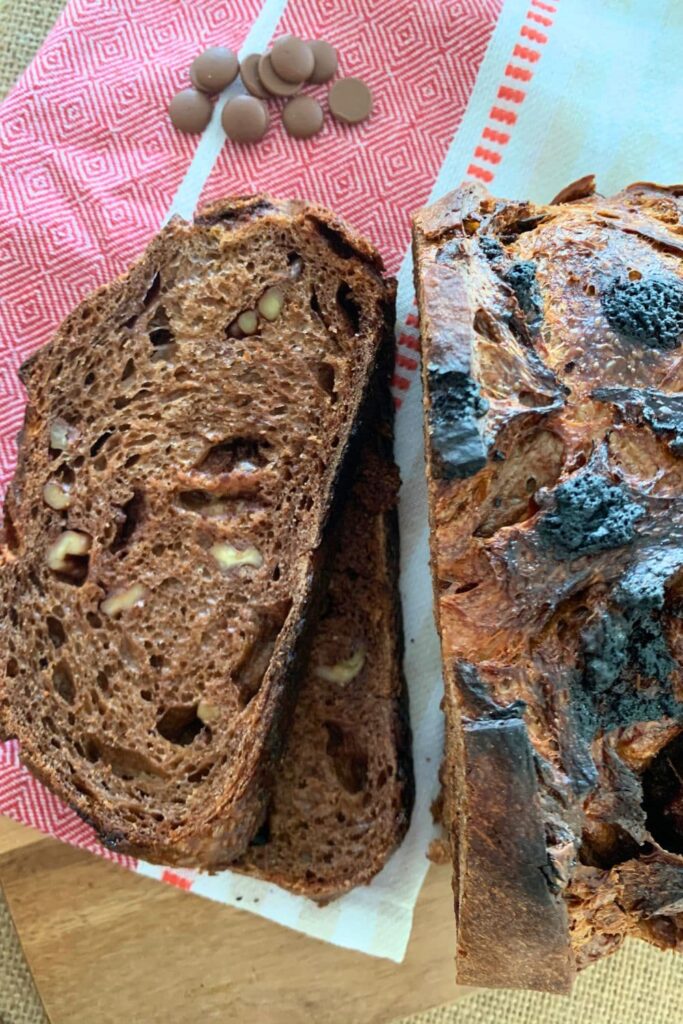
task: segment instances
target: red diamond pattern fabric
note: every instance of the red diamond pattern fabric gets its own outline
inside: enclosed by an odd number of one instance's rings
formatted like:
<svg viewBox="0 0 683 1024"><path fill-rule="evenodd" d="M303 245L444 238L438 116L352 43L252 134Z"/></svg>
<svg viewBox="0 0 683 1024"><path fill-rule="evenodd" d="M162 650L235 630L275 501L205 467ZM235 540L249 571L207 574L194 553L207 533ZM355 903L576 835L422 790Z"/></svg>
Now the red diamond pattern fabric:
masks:
<svg viewBox="0 0 683 1024"><path fill-rule="evenodd" d="M64 316L90 291L125 270L159 228L194 155L198 139L173 131L165 114L170 96L187 82L187 67L200 49L219 44L239 49L261 8L261 0L70 0L42 49L0 109L0 152L3 170L0 213L0 494L13 472L25 400L16 375L20 363L49 338ZM378 244L392 273L397 269L409 243L409 212L425 202L463 114L504 0L289 0L277 31L327 39L340 49L344 74L362 77L373 88L376 110L369 121L351 130L327 119L322 135L302 143L287 137L274 110L274 127L261 145L242 149L225 144L204 188L202 202L224 194L263 190L317 200L333 208ZM103 850L90 828L21 767L17 742L0 743L0 812L131 868L136 861ZM413 372L417 364L408 352L403 368ZM165 880L190 887L180 875ZM325 98L324 86L312 91Z"/></svg>
<svg viewBox="0 0 683 1024"><path fill-rule="evenodd" d="M339 49L343 75L362 78L373 90L374 107L371 119L350 129L327 117L321 134L304 142L288 138L278 119L262 145L238 150L224 147L202 196L202 201L217 198L228 190L242 192L258 189L315 200L329 206L377 244L391 273L395 273L410 242L410 213L426 201L452 138L461 120L503 0L289 0L277 34L292 33L305 38L324 37ZM327 88L321 85L311 92L325 105Z"/></svg>

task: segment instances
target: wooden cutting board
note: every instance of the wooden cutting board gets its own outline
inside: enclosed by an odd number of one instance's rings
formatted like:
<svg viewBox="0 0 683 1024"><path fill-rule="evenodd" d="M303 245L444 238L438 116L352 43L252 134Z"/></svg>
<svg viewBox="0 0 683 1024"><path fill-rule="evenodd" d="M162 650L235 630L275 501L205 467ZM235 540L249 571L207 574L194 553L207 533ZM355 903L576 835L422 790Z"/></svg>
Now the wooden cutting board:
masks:
<svg viewBox="0 0 683 1024"><path fill-rule="evenodd" d="M245 912L211 902L139 876L0 817L0 877L16 927L51 1024L229 1024L381 1024L453 1000L468 990L454 988L453 971L454 932L450 875L447 867L431 867L416 908L414 926L406 959L401 965L347 951L306 937Z"/></svg>

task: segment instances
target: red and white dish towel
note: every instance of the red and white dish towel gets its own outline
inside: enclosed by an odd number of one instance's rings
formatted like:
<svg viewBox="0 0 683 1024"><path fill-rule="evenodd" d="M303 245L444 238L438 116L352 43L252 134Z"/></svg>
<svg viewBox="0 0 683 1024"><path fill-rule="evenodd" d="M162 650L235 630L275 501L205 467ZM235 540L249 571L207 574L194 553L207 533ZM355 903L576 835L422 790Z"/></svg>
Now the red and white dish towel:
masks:
<svg viewBox="0 0 683 1024"><path fill-rule="evenodd" d="M403 557L402 582L418 801L409 836L375 882L322 909L267 884L226 873L216 876L165 870L102 850L91 830L20 767L16 742L0 745L0 812L150 876L261 915L332 943L401 961L409 938L413 909L428 866L425 853L434 831L429 812L442 746L440 666L431 610L417 367L418 335L411 288L410 212L470 177L503 194L546 200L571 179L594 170L605 192L635 178L681 180L683 168L680 68L683 8L674 0L459 0L116 0L70 0L44 45L0 110L0 486L12 475L24 400L15 372L23 360L48 339L63 317L90 291L126 269L172 212L189 217L197 204L227 194L263 191L312 199L331 207L374 241L399 281L398 355L393 387L397 408L397 454L404 482L400 506ZM200 140L174 132L166 117L167 102L185 82L190 60L205 46L224 44L244 54L262 50L285 32L328 39L340 52L342 72L363 78L373 88L376 109L370 121L350 130L328 119L321 134L303 143L287 137L277 117L262 144L241 149L226 141L216 114Z"/></svg>

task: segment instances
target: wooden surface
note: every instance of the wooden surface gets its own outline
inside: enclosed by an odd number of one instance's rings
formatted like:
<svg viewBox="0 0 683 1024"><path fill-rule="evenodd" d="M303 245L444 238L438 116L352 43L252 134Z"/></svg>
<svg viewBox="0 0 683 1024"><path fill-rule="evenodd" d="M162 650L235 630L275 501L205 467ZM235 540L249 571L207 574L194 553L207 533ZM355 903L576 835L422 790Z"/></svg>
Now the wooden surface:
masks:
<svg viewBox="0 0 683 1024"><path fill-rule="evenodd" d="M401 965L347 951L309 938L257 917L148 880L0 817L0 878L27 958L52 1024L203 1024L236 1022L251 1024L382 1024L457 998L453 978L454 925L448 868L432 866L419 900L407 957Z"/></svg>

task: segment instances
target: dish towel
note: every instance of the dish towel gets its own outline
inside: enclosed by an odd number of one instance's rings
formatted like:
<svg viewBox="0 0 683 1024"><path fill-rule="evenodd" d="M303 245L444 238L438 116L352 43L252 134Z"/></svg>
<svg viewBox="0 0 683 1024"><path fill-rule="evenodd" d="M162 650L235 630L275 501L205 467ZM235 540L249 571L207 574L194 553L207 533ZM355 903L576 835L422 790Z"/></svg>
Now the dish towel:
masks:
<svg viewBox="0 0 683 1024"><path fill-rule="evenodd" d="M418 325L413 302L409 213L469 178L481 181L502 195L546 201L571 179L594 170L603 192L638 178L680 179L683 135L678 110L683 9L673 0L437 0L71 0L35 59L0 108L0 281L0 482L5 486L13 469L24 404L16 369L88 292L126 269L171 214L190 217L197 205L226 194L259 191L310 198L331 207L374 241L399 282L396 368L392 384L397 410L397 456L401 470L402 593L417 786L416 812L407 839L373 883L322 909L265 883L226 873L216 876L160 868L103 850L90 829L20 767L16 742L0 745L0 812L164 882L253 912L332 943L400 961L407 945L416 900L427 869L426 850L435 833L428 807L436 793L442 738L438 647L431 611L418 371ZM363 78L375 93L375 113L366 123L351 130L328 120L321 135L305 142L288 138L277 118L264 142L244 149L227 142L220 126L220 106L240 88L236 82L220 99L211 123L199 139L173 131L165 114L169 98L186 83L187 66L207 45L227 45L241 53L260 52L286 32L327 39L339 49L342 73Z"/></svg>

